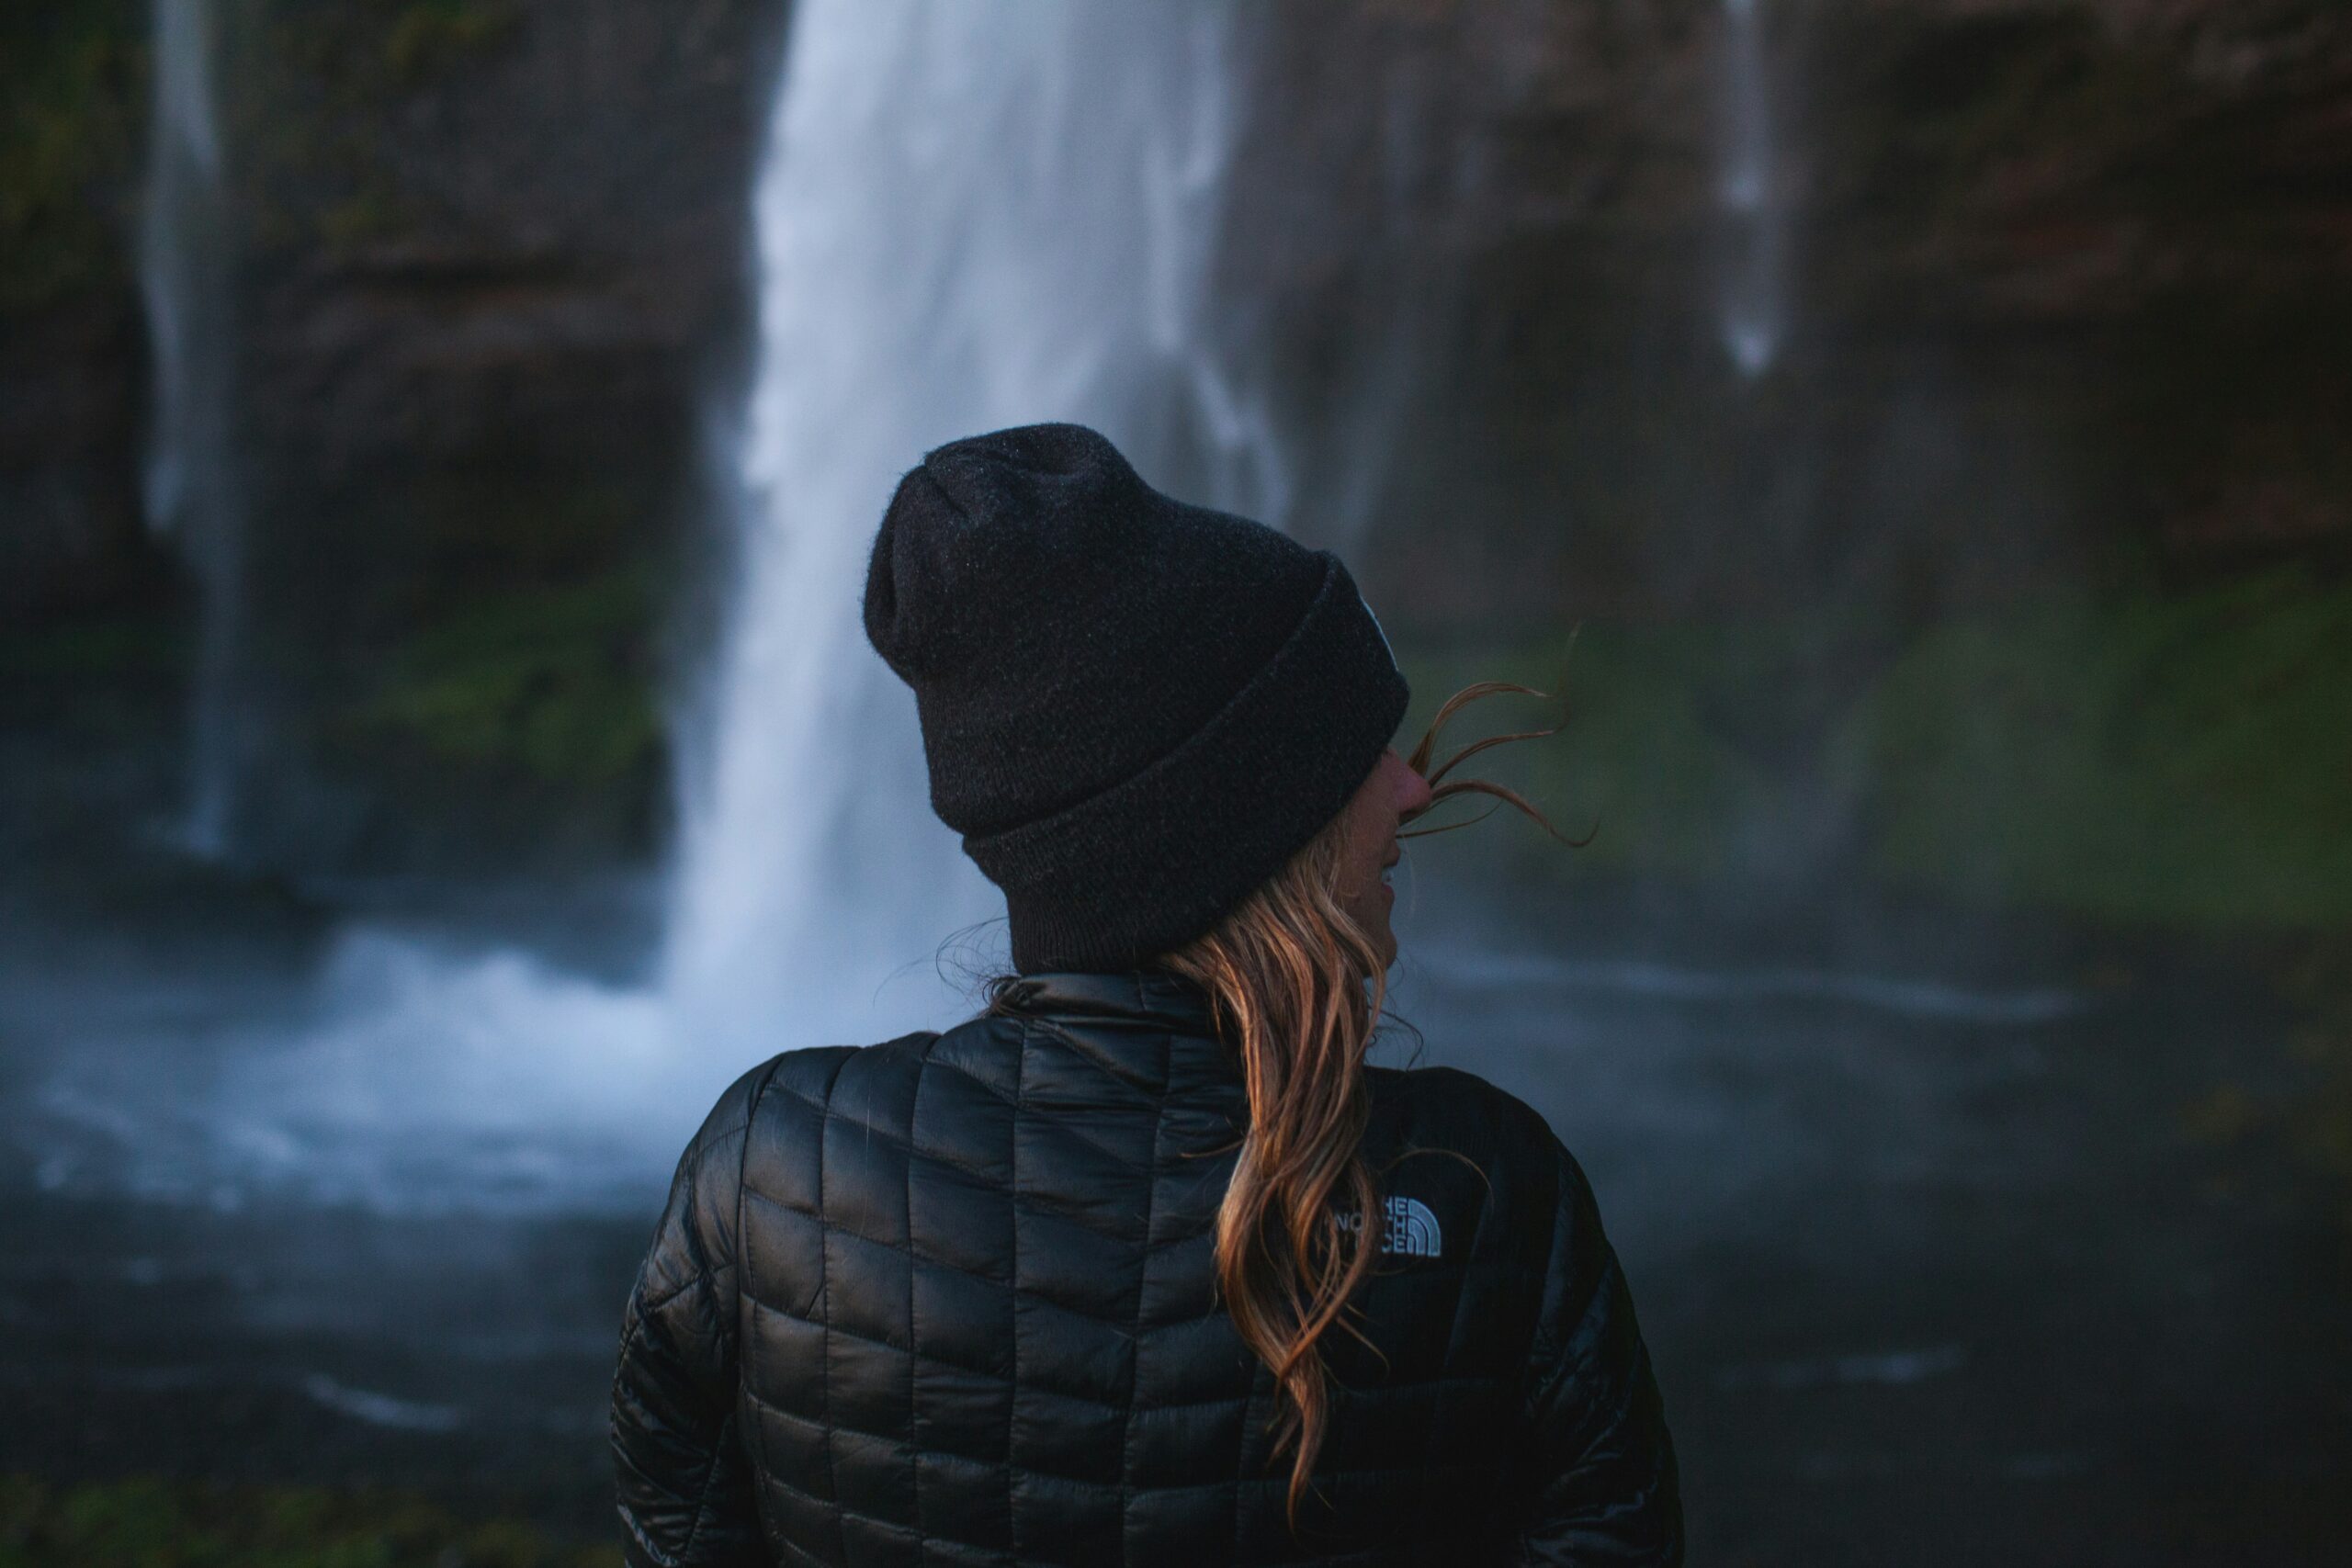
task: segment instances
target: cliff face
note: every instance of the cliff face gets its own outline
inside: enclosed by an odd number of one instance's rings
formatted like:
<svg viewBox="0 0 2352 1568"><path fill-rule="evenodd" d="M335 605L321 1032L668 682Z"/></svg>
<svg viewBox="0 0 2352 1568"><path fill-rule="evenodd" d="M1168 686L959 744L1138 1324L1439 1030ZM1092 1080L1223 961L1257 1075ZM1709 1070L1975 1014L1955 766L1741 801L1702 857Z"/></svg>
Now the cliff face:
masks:
<svg viewBox="0 0 2352 1568"><path fill-rule="evenodd" d="M1261 42L1248 180L1236 200L1229 265L1237 296L1257 301L1245 346L1286 367L1330 498L1360 495L1371 466L1390 579L1440 624L1498 601L1530 621L1572 613L1707 611L1842 592L1920 613L2051 572L2203 571L2282 550L2340 553L2348 531L2352 321L2352 14L2325 0L1761 0L1786 339L1774 367L1751 383L1731 367L1716 316L1741 241L1719 195L1726 148L1726 19L1715 0L1639 6L1394 3L1305 18L1293 12ZM1371 421L1326 384L1332 366L1361 385L1401 351L1412 391Z"/></svg>
<svg viewBox="0 0 2352 1568"><path fill-rule="evenodd" d="M408 860L446 824L458 836L440 852L469 854L482 820L537 838L549 790L596 803L578 829L593 840L643 838L661 784L656 642L677 545L702 502L704 423L748 333L749 199L784 19L776 4L711 0L684 5L322 4L267 0L245 15L232 70L241 85L231 134L249 152L239 176L254 244L245 273L244 449L253 467L251 676L281 734L271 749L311 758L325 780L368 780L363 796L299 786L272 810L340 858Z"/></svg>
<svg viewBox="0 0 2352 1568"><path fill-rule="evenodd" d="M404 859L443 822L466 838L541 824L551 789L576 816L587 776L591 840L642 839L661 780L652 649L682 521L698 507L701 423L747 333L749 198L785 17L775 0L526 5L504 0L213 0L215 78L234 234L232 441L243 507L238 695L249 749L270 760L250 810L329 862ZM14 17L8 71L29 85L9 149L11 255L0 266L0 498L6 610L20 628L149 604L191 615L195 587L141 523L139 479L150 379L135 254L149 73L146 8L129 0L79 0L41 17Z"/></svg>
<svg viewBox="0 0 2352 1568"><path fill-rule="evenodd" d="M297 524L277 547L298 556L323 548L340 570L447 564L492 579L538 581L607 557L676 505L699 406L747 319L748 199L781 18L774 6L717 0L653 8L626 4L358 6L271 1L250 18L240 51L234 137L251 153L240 175L255 243L248 272L250 443L271 498L263 511L333 517L330 530Z"/></svg>
<svg viewBox="0 0 2352 1568"><path fill-rule="evenodd" d="M80 0L50 7L16 6L0 15L0 618L119 604L153 586L153 559L141 549L136 433L145 355L126 235L143 113L142 18L132 0Z"/></svg>
<svg viewBox="0 0 2352 1568"><path fill-rule="evenodd" d="M2352 527L2352 11L2320 0L1761 0L1783 344L1754 378L1732 367L1717 316L1743 241L1722 199L1727 34L1719 0L1369 0L1253 12L1237 53L1246 117L1216 281L1228 354L1271 384L1302 463L1301 528L1374 540L1373 588L1396 624L1432 631L1815 606L1904 625L2049 577L2194 576L2278 554L2340 560ZM652 647L680 526L702 506L699 429L748 341L748 202L785 17L781 0L219 0L238 246L238 443L250 500L251 650L281 755L368 787L265 806L359 860L405 857L423 823L540 822L553 790L595 841L642 838L659 780ZM25 626L175 600L169 562L140 526L138 476L147 354L131 260L145 103L145 8L130 0L66 0L0 21L10 100L0 263L0 609Z"/></svg>

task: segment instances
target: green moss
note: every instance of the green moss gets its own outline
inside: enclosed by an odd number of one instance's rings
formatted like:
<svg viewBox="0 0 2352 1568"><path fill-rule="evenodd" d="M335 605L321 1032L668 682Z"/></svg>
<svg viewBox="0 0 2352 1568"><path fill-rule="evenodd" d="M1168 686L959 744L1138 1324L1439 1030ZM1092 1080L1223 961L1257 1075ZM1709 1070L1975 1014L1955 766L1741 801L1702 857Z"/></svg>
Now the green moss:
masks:
<svg viewBox="0 0 2352 1568"><path fill-rule="evenodd" d="M320 210L317 225L319 240L331 250L345 250L402 233L415 225L416 216L389 183L379 180L364 185Z"/></svg>
<svg viewBox="0 0 2352 1568"><path fill-rule="evenodd" d="M1824 842L1844 848L1883 884L1972 902L2037 907L2107 920L2210 931L2352 929L2352 583L2325 586L2284 570L2170 596L2150 591L2111 603L2054 595L1937 626L1880 653L1858 635L1843 649L1821 619L1715 626L1588 627L1568 658L1562 643L1476 653L1408 655L1419 698L1410 736L1445 693L1479 677L1514 679L1566 693L1570 727L1560 738L1481 758L1481 773L1531 790L1566 831L1598 829L1584 862L1636 872L1710 878L1747 868L1764 844ZM1511 852L1573 864L1537 835L1510 833ZM1464 732L1521 726L1500 707Z"/></svg>
<svg viewBox="0 0 2352 1568"><path fill-rule="evenodd" d="M394 80L410 85L417 84L466 56L502 42L515 31L522 17L512 5L475 0L421 0L404 6L391 20L384 42L384 62Z"/></svg>
<svg viewBox="0 0 2352 1568"><path fill-rule="evenodd" d="M1858 769L1874 809L1873 861L1888 878L1989 899L2012 898L2113 919L2211 928L2352 924L2352 585L2319 592L2299 575L2278 572L2184 595L2108 605L2049 597L2000 618L1947 625L1920 640L1889 669L1839 741L1849 767Z"/></svg>
<svg viewBox="0 0 2352 1568"><path fill-rule="evenodd" d="M169 615L128 613L11 627L0 633L0 724L60 738L96 739L148 732L162 715L176 713L181 703L186 656L182 624Z"/></svg>
<svg viewBox="0 0 2352 1568"><path fill-rule="evenodd" d="M167 619L156 615L116 615L12 628L0 637L0 675L12 686L153 676L171 673L179 654L177 630Z"/></svg>
<svg viewBox="0 0 2352 1568"><path fill-rule="evenodd" d="M457 67L513 39L525 22L524 8L514 0L262 0L266 33L274 51L290 63L326 72L346 103L415 88L435 73Z"/></svg>
<svg viewBox="0 0 2352 1568"><path fill-rule="evenodd" d="M559 1540L516 1519L467 1518L423 1500L397 1494L289 1488L224 1487L141 1479L69 1487L19 1475L0 1477L0 1568L607 1568L621 1562L618 1548Z"/></svg>
<svg viewBox="0 0 2352 1568"><path fill-rule="evenodd" d="M392 661L390 676L354 721L361 744L369 750L415 753L435 764L520 777L541 784L604 786L650 767L662 745L659 716L641 647L652 617L645 583L627 577L569 587L532 591L483 603L415 638Z"/></svg>
<svg viewBox="0 0 2352 1568"><path fill-rule="evenodd" d="M0 6L0 311L42 306L85 288L118 282L129 268L122 241L122 200L134 175L145 89L145 7L130 0L46 0Z"/></svg>
<svg viewBox="0 0 2352 1568"><path fill-rule="evenodd" d="M317 242L335 250L413 232L435 218L435 197L394 157L400 138L386 133L404 101L486 59L522 33L527 15L514 0L261 0L244 40L249 48L243 91L225 106L241 155L248 236L258 249L303 251Z"/></svg>

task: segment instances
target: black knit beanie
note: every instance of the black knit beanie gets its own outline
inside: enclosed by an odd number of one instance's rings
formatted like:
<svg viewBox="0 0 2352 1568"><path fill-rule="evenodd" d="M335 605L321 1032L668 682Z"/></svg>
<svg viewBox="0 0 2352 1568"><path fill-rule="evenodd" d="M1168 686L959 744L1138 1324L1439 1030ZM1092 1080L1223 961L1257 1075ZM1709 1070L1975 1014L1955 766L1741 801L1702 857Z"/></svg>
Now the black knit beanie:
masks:
<svg viewBox="0 0 2352 1568"><path fill-rule="evenodd" d="M1331 820L1369 774L1402 718L1408 693L1382 632L1341 562L1251 521L1177 502L1148 486L1105 437L1080 425L1040 424L964 439L934 449L898 486L874 544L864 618L872 643L916 693L935 810L1008 901L1013 962L1020 971L1130 969L1206 931Z"/></svg>

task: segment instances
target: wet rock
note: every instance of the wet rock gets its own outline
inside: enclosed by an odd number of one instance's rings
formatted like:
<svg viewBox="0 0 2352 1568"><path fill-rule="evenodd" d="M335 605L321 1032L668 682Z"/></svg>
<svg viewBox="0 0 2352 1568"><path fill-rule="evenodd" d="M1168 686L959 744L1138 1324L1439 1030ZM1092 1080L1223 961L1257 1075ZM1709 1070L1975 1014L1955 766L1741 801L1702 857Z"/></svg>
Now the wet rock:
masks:
<svg viewBox="0 0 2352 1568"><path fill-rule="evenodd" d="M1770 604L1910 601L1905 615L2014 592L2021 581L2161 568L2195 574L2286 555L2340 558L2347 521L2325 501L2352 464L2352 367L2319 344L2352 341L2352 13L2318 0L1877 0L1860 6L1765 0L1775 179L1789 243L1787 347L1761 382L1746 383L1718 341L1717 300L1734 256L1717 192L1725 134L1723 7L1710 0L1654 6L1396 4L1282 16L1261 39L1224 273L1242 311L1233 351L1273 367L1310 457L1299 522L1331 537L1381 537L1387 590L1440 627L1484 612L1536 626L1576 614L1711 614Z"/></svg>
<svg viewBox="0 0 2352 1568"><path fill-rule="evenodd" d="M144 352L125 291L109 290L14 317L0 338L0 619L18 624L157 597L169 568L148 539L141 515L137 434Z"/></svg>

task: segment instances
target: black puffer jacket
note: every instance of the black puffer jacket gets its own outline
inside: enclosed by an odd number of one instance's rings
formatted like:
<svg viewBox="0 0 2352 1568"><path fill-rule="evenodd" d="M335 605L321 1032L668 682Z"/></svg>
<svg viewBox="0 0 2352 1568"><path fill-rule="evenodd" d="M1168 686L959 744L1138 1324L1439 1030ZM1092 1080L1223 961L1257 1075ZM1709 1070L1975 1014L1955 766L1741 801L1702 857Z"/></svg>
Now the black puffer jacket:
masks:
<svg viewBox="0 0 2352 1568"><path fill-rule="evenodd" d="M638 1564L752 1564L1676 1563L1682 1558L1675 1461L1630 1298L1581 1172L1533 1111L1480 1080L1454 1071L1374 1072L1369 1156L1385 1196L1384 1257L1358 1302L1365 1344L1337 1331L1322 1341L1340 1393L1295 1537L1283 1518L1287 1468L1270 1452L1272 1381L1238 1338L1213 1295L1213 1224L1247 1107L1233 1057L1210 1033L1204 998L1182 981L1152 974L1030 976L994 1015L876 1047L790 1053L749 1074L725 1095L686 1153L628 1311L612 1416L628 1561Z"/></svg>

